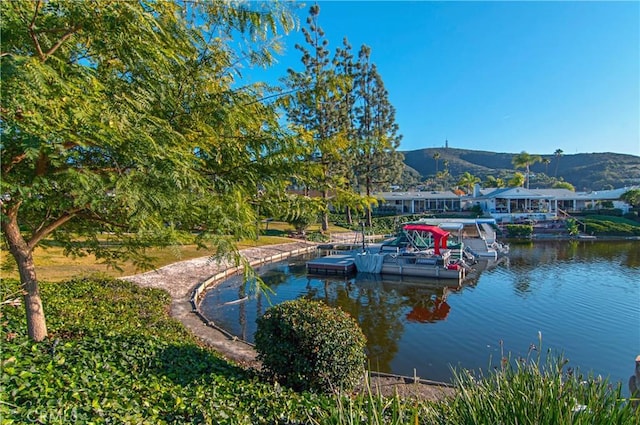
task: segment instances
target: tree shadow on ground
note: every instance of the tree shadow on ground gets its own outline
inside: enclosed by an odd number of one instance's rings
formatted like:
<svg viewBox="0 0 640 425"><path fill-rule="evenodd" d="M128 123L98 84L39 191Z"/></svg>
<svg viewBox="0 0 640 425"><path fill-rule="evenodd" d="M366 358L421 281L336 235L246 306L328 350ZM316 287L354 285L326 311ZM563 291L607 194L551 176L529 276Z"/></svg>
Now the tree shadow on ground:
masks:
<svg viewBox="0 0 640 425"><path fill-rule="evenodd" d="M182 345L172 344L167 347L160 353L157 373L165 376L175 383L181 385L186 385L201 379L206 376L213 374L218 375L222 375L229 379L250 379L253 375L251 372L232 364L208 350L193 344L186 344Z"/></svg>

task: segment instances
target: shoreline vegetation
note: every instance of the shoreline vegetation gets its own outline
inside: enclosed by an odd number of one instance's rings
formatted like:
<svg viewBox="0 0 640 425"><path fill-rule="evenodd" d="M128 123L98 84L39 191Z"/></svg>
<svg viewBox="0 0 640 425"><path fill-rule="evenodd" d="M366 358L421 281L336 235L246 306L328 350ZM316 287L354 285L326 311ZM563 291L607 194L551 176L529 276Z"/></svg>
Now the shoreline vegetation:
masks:
<svg viewBox="0 0 640 425"><path fill-rule="evenodd" d="M179 322L179 296L166 288L147 288L112 277L96 275L43 284L43 295L50 312L51 335L41 343L31 342L26 334L22 309L9 303L2 305L2 384L5 396L0 399L0 415L5 423L79 423L89 421L100 423L275 423L369 423L378 424L495 423L509 417L510 423L533 421L540 424L587 423L638 423L638 417L622 394L622 383L612 383L563 368L563 360L539 345L526 359L512 359L504 352L502 370L485 372L455 371L454 389L403 382L400 386L397 377L376 378L370 375L354 394L319 395L310 393L297 393L265 380L257 369L234 359L197 337L194 327L206 328L201 323L190 326ZM2 300L11 300L20 292L18 282L7 278L3 271ZM243 252L259 255L261 241L265 248L280 239L267 239L252 242ZM196 282L186 285L186 294L190 293Z"/></svg>
<svg viewBox="0 0 640 425"><path fill-rule="evenodd" d="M374 382L367 379L358 393L315 394L304 392L298 393L263 379L257 370L236 365L200 343L196 337L167 313L171 300L165 291L140 287L129 282L107 278L74 279L69 285L43 284L43 292L50 310L51 337L40 343L31 342L23 331L24 321L18 307L3 306L2 386L5 394L0 401L0 412L4 423L119 423L336 424L366 423L382 424L498 423L506 418L543 424L586 423L636 423L637 417L622 396L620 384L611 385L606 381L563 369L562 359L544 351L541 344L525 359L510 360L504 352L501 370L479 375L466 371L457 372L454 391L441 398L426 398L410 384L390 394L380 394ZM18 288L17 282L2 280L3 295Z"/></svg>

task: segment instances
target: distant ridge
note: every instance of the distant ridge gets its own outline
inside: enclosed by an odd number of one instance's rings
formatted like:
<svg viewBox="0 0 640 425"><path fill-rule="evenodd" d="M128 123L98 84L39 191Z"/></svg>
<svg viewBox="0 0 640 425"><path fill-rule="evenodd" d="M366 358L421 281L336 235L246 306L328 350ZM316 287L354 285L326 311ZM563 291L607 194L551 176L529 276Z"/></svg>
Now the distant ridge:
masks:
<svg viewBox="0 0 640 425"><path fill-rule="evenodd" d="M561 178L570 183L579 191L590 191L640 185L640 156L612 153L596 153L562 154L559 158L552 154L544 155L528 152L533 155L538 155L551 161L547 164L539 162L530 167L531 174L539 174L543 173L551 177ZM502 153L441 147L443 148L428 148L401 152L404 156L404 164L420 174L422 179L435 176L436 172L436 161L433 157L436 152L440 155L438 161L438 171L444 171L445 160L450 174L455 177L467 172L484 180L489 175L500 177L512 175L515 170L512 161L517 154L511 153ZM518 172L525 173L522 168ZM536 181L532 180L532 188Z"/></svg>

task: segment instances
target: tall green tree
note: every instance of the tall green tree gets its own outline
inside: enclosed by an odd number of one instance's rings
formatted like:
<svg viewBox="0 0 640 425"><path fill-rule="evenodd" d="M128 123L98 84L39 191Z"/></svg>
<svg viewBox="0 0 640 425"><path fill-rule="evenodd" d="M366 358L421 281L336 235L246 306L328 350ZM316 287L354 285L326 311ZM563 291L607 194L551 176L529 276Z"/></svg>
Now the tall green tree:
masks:
<svg viewBox="0 0 640 425"><path fill-rule="evenodd" d="M525 177L523 174L519 172L515 172L511 179L508 180L508 187L519 187L523 186L525 181Z"/></svg>
<svg viewBox="0 0 640 425"><path fill-rule="evenodd" d="M395 120L395 109L389 101L388 94L377 68L371 61L371 49L366 46L362 46L359 53L358 64L358 70L355 81L356 101L355 109L356 131L356 139L352 143L357 158L356 173L365 189L365 194L367 199L371 198L374 189L387 185L394 181L401 175L403 166L403 158L396 150L400 143L401 137L398 133L399 127ZM367 208L367 225L372 226L371 208Z"/></svg>
<svg viewBox="0 0 640 425"><path fill-rule="evenodd" d="M501 178L497 178L491 175L487 175L484 182L482 183L483 188L500 188L505 187L505 183L503 179Z"/></svg>
<svg viewBox="0 0 640 425"><path fill-rule="evenodd" d="M348 144L343 152L339 162L333 166L336 176L341 176L342 180L336 182L335 195L331 206L340 210L344 210L348 224L353 224L352 210L361 210L363 201L358 194L358 183L357 175L353 172L357 162L357 153L349 147L356 138L354 107L356 97L354 89L354 82L356 70L356 65L352 51L352 47L345 36L341 46L336 49L332 62L336 75L340 82L335 87L335 94L337 105L337 123Z"/></svg>
<svg viewBox="0 0 640 425"><path fill-rule="evenodd" d="M539 162L543 159L538 155L531 155L524 151L521 152L521 153L515 156L512 161L513 164L516 169L520 168L524 168L526 170L525 175L525 182L527 189L529 188L530 166L537 162Z"/></svg>
<svg viewBox="0 0 640 425"><path fill-rule="evenodd" d="M551 162L552 161L548 158L544 158L540 161L545 165L545 174L549 175L548 174L548 167Z"/></svg>
<svg viewBox="0 0 640 425"><path fill-rule="evenodd" d="M620 198L622 200L630 205L634 208L638 208L640 205L640 189L630 189L622 194Z"/></svg>
<svg viewBox="0 0 640 425"><path fill-rule="evenodd" d="M554 152L554 156L556 159L555 170L554 177L557 177L559 163L561 158L563 154L564 153L562 149L556 149Z"/></svg>
<svg viewBox="0 0 640 425"><path fill-rule="evenodd" d="M340 182L344 181L336 171L344 154L347 143L347 137L343 121L344 115L340 107L340 100L343 93L338 86L344 82L337 76L333 66L328 48L329 42L319 24L320 7L316 4L310 7L307 19L307 28L302 28L307 47L296 43L295 48L302 53L301 61L304 67L303 71L288 70L288 83L293 93L283 101L288 119L304 136L299 140L308 147L309 154L305 159L309 165L306 184L321 192L325 206L322 216L322 231L328 230L328 211L330 194L335 192L337 175Z"/></svg>
<svg viewBox="0 0 640 425"><path fill-rule="evenodd" d="M435 161L435 175L439 174L438 173L438 163L441 156L442 155L438 152L435 152L432 157Z"/></svg>
<svg viewBox="0 0 640 425"><path fill-rule="evenodd" d="M276 190L284 187L299 149L292 138L281 132L275 110L261 103L255 89L238 87L236 64L243 60L268 65L273 47L266 36L292 26L287 4L223 2L92 1L66 2L16 0L1 3L1 121L1 224L3 240L16 262L23 287L29 337L40 342L48 333L33 257L35 247L49 237L64 245L68 254L93 253L99 260L115 264L124 258L147 264L146 247L175 242L178 230L197 230L202 242L210 241L218 254L234 251L233 239L253 235L256 215L252 202L258 190ZM237 43L244 34L247 50L238 54Z"/></svg>

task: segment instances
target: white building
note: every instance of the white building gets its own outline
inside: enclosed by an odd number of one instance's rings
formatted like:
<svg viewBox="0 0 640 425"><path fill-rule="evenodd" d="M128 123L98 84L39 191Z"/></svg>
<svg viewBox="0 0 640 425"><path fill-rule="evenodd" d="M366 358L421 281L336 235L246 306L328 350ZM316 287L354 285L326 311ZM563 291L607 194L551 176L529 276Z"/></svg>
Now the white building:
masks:
<svg viewBox="0 0 640 425"><path fill-rule="evenodd" d="M375 194L377 198L382 200L379 206L390 207L394 207L398 214L418 214L430 212L433 213L440 213L449 211L462 211L462 204L461 206L462 197L450 191L414 191L412 192L386 192Z"/></svg>
<svg viewBox="0 0 640 425"><path fill-rule="evenodd" d="M603 208L605 202L620 210L624 213L629 213L630 205L620 200L620 196L627 191L638 187L629 187L611 190L588 192L574 192L567 189L526 189L522 187L500 188L492 188L482 189L476 185L473 195L458 195L450 191L436 192L390 192L380 193L375 196L382 200L381 207L394 207L398 214L442 213L468 210L478 205L483 212L503 221L507 221L511 218L527 217L538 220L549 219L569 213L582 212L586 210Z"/></svg>

